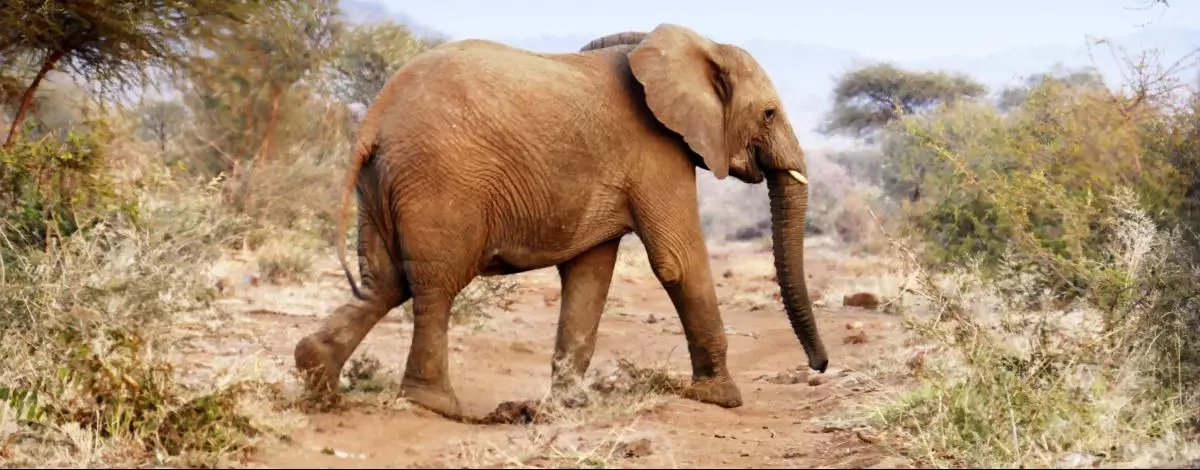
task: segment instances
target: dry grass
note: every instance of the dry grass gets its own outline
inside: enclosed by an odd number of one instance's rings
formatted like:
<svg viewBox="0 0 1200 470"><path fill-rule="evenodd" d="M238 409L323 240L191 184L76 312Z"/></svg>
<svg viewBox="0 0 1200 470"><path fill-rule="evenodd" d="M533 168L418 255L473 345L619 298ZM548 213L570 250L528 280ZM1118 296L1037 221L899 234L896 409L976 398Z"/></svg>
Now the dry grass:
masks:
<svg viewBox="0 0 1200 470"><path fill-rule="evenodd" d="M1063 309L1028 310L1010 298L1013 287L985 281L971 265L937 278L915 264L911 265L917 285L915 293L933 308L933 315L909 317L908 326L922 343L922 362L908 365L918 382L916 389L897 394L865 411L871 424L888 430L907 452L925 465L944 467L1150 465L1196 455L1196 449L1188 443L1186 424L1193 414L1182 391L1164 387L1161 379L1181 373L1171 364L1163 364L1162 347L1180 333L1152 317L1162 314L1139 308L1116 320L1095 306L1079 304ZM1114 224L1122 242L1103 248L1119 263L1108 268L1125 270L1135 282L1152 283L1145 269L1161 270L1176 252L1170 234L1158 231L1129 201L1125 221ZM1003 278L1019 283L1023 276L1016 270ZM892 240L901 252L916 258L905 244ZM1140 290L1159 288L1147 283Z"/></svg>
<svg viewBox="0 0 1200 470"><path fill-rule="evenodd" d="M184 371L177 371L168 358L178 322L220 320L208 302L214 297L212 280L199 273L221 253L217 247L240 226L213 207L221 202L215 193L200 193L165 204L157 200L142 200L141 223L137 226L117 221L68 238L47 253L8 249L3 254L8 260L0 286L0 303L9 312L0 331L0 434L0 453L10 465L73 466L85 461L95 465L136 465L149 460L161 465L212 466L227 465L248 454L261 439L273 435L271 414L283 410L278 394L271 385L247 378L214 382L184 380Z"/></svg>
<svg viewBox="0 0 1200 470"><path fill-rule="evenodd" d="M465 439L460 443L461 451L446 466L475 468L614 468L625 458L645 456L654 451L650 440L640 436L639 425L641 414L652 411L683 390L688 383L683 377L670 373L663 363L647 367L637 366L630 360L618 359L614 364L595 368L590 374L592 383L584 389L589 402L585 407L569 408L548 396L536 405L536 413L521 435L498 441L492 438Z"/></svg>
<svg viewBox="0 0 1200 470"><path fill-rule="evenodd" d="M255 259L259 273L263 279L276 283L302 283L310 279L313 271L315 255L320 252L316 241L311 235L307 236L286 232L268 237L255 252Z"/></svg>

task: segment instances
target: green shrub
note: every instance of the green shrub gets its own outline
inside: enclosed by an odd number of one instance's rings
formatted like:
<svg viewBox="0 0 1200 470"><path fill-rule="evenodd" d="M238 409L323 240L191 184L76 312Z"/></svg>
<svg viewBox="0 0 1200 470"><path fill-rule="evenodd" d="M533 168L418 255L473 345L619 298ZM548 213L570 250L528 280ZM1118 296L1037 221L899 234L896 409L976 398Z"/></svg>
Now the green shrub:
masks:
<svg viewBox="0 0 1200 470"><path fill-rule="evenodd" d="M80 230L86 230L114 216L137 217L136 205L116 192L108 172L103 142L109 137L103 122L93 121L90 126L56 133L47 133L31 139L18 138L12 150L0 150L0 219L5 221L0 231L10 244L46 249L51 238L70 236Z"/></svg>
<svg viewBox="0 0 1200 470"><path fill-rule="evenodd" d="M1200 395L1200 357L1193 346L1200 338L1200 265L1195 262L1196 247L1177 216L1188 182L1173 156L1161 151L1167 124L1180 122L1162 107L1134 106L1120 95L1061 90L1050 80L1010 113L1002 116L982 106L959 106L922 119L907 117L893 130L892 143L922 164L922 198L904 207L908 224L926 257L918 257L913 248L898 244L912 255L922 295L937 309L934 316L910 319L908 325L934 350L942 350L917 371L918 389L898 394L874 413L875 422L894 433L924 464L940 466L1053 466L1072 456L1103 465L1149 465L1150 460L1177 457L1196 434L1196 397Z"/></svg>
<svg viewBox="0 0 1200 470"><path fill-rule="evenodd" d="M1012 242L1029 243L1029 249L1008 262L1023 263L1026 269L1044 271L1045 286L1066 300L1097 295L1097 280L1082 263L1088 262L1089 253L1114 235L1102 226L1120 210L1105 195L1126 187L1134 192L1140 206L1158 222L1169 223L1181 204L1188 183L1167 154L1143 145L1170 116L1150 107L1128 109L1128 101L1105 90L1081 92L1046 79L1018 109L1004 115L987 105L964 104L927 117L906 117L894 127L888 146L894 158L890 164L909 169L902 183L920 189L921 197L905 207L906 216L930 243L925 261L943 265L969 256L978 257L984 270L995 269Z"/></svg>

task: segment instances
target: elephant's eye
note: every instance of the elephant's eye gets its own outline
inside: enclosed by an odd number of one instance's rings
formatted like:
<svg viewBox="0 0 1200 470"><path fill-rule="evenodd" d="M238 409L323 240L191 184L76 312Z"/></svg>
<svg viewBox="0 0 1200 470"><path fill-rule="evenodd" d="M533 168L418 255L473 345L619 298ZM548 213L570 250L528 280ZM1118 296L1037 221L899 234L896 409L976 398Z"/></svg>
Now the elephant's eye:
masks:
<svg viewBox="0 0 1200 470"><path fill-rule="evenodd" d="M775 117L776 113L776 109L772 108L767 108L764 112L764 120L765 122L769 122Z"/></svg>

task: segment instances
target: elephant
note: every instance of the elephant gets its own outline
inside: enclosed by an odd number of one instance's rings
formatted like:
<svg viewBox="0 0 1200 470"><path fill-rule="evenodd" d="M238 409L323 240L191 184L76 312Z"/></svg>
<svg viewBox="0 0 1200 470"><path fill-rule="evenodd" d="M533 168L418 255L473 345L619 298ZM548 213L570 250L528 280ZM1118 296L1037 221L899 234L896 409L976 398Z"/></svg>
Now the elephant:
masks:
<svg viewBox="0 0 1200 470"><path fill-rule="evenodd" d="M414 331L400 390L413 403L449 418L463 417L448 374L449 311L455 297L474 277L507 275L555 266L561 278L561 304L552 361L551 396L578 396L592 356L622 237L633 232L642 240L654 275L668 294L683 327L692 367L692 380L683 397L727 408L740 407L744 400L726 365L727 343L698 210L696 168L751 184L767 183L772 220L773 254L784 310L813 370L824 372L830 363L815 322L806 286L803 247L808 191L804 154L772 82L752 55L738 47L713 41L684 26L664 23L647 32L625 32L598 38L574 53L537 53L486 40L466 39L443 44L412 59L391 78L370 106L358 132L341 197L336 246L339 259L354 297L328 316L318 330L297 342L293 358L309 392L337 400L340 369L365 336L387 312L412 298ZM346 262L344 241L351 191L357 193L360 289Z"/></svg>

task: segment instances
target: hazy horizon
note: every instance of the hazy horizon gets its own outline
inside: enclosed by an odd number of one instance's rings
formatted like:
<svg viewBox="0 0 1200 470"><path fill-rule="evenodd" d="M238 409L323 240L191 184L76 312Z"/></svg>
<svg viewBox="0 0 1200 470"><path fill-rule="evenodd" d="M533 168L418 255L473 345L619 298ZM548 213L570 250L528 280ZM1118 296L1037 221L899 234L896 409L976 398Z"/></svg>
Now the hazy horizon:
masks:
<svg viewBox="0 0 1200 470"><path fill-rule="evenodd" d="M1174 2L1168 7L1139 8L1144 0L1044 0L1017 0L992 3L931 0L892 2L885 0L851 0L836 2L749 0L738 3L749 7L717 8L732 3L707 0L661 0L654 2L627 0L579 3L542 0L511 0L503 2L476 0L448 0L441 2L403 2L395 0L375 0L392 13L406 15L418 23L456 38L512 39L584 35L597 36L624 30L648 30L663 22L679 23L721 41L784 40L811 45L845 49L873 58L902 61L985 56L1017 47L1082 45L1088 36L1119 37L1146 31L1179 28L1200 29L1200 2Z"/></svg>

